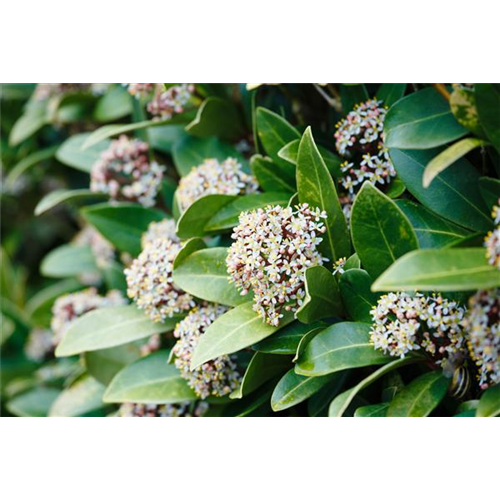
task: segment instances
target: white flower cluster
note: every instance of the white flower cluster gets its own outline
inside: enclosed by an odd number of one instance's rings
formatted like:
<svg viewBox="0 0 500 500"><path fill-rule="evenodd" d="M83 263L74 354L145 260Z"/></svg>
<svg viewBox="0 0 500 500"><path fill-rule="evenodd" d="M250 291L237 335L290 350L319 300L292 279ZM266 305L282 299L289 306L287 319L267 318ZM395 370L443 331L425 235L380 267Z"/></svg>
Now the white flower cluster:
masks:
<svg viewBox="0 0 500 500"><path fill-rule="evenodd" d="M95 259L97 265L101 268L107 267L114 259L115 254L113 246L94 228L91 226L86 226L76 234L72 241L76 246L89 246Z"/></svg>
<svg viewBox="0 0 500 500"><path fill-rule="evenodd" d="M352 195L356 192L364 181L368 181L374 184L387 184L391 178L397 175L384 144L383 125L387 110L382 106L382 102L373 99L360 104L336 125L337 130L334 135L336 142L336 147L339 154L348 160L340 166L344 175L341 180L342 186Z"/></svg>
<svg viewBox="0 0 500 500"><path fill-rule="evenodd" d="M194 85L190 84L183 84L170 87L166 90L159 88L157 89L153 98L148 104L147 107L148 112L159 119L169 119L176 114L182 113L190 100L194 91Z"/></svg>
<svg viewBox="0 0 500 500"><path fill-rule="evenodd" d="M440 295L426 296L419 294L411 296L405 293L390 293L381 297L371 312L374 321L371 331L371 340L375 348L394 356L403 358L409 352L421 349L431 357L436 364L441 364L442 360L458 353L464 353L466 349L466 343L461 323L465 312L464 308L459 306L456 302L445 299Z"/></svg>
<svg viewBox="0 0 500 500"><path fill-rule="evenodd" d="M119 417L203 417L209 408L207 402L197 401L192 403L188 402L172 404L162 404L158 405L154 404L127 403L121 404L118 414Z"/></svg>
<svg viewBox="0 0 500 500"><path fill-rule="evenodd" d="M51 330L42 328L35 328L30 333L27 339L24 350L27 358L38 363L44 361L52 356L54 351L53 335Z"/></svg>
<svg viewBox="0 0 500 500"><path fill-rule="evenodd" d="M463 324L468 334L468 343L471 356L478 366L479 374L479 383L482 389L500 383L500 289L479 291L470 298L468 312Z"/></svg>
<svg viewBox="0 0 500 500"><path fill-rule="evenodd" d="M176 224L175 220L171 219L164 219L164 220L157 222L154 221L149 224L146 232L142 234L141 240L141 244L143 249L155 242L158 239L165 238L170 240L178 244L180 241L176 234Z"/></svg>
<svg viewBox="0 0 500 500"><path fill-rule="evenodd" d="M251 289L254 293L254 309L269 325L278 326L283 314L282 309L294 311L302 304L305 293L305 272L307 268L321 264L328 260L319 253L317 248L322 240L321 235L327 230L322 220L326 219L326 213L317 208L311 208L305 203L295 207L295 211L291 207L269 206L264 209L240 213L239 224L234 230L232 237L235 241L229 249L226 261L230 279L244 295Z"/></svg>
<svg viewBox="0 0 500 500"><path fill-rule="evenodd" d="M148 317L155 322L163 322L175 314L187 311L195 305L191 296L178 288L173 284L173 263L182 245L165 238L161 238L154 241L146 247L132 263L130 267L124 271L126 277L128 297L134 300L139 309L144 310Z"/></svg>
<svg viewBox="0 0 500 500"><path fill-rule="evenodd" d="M56 300L52 309L52 317L51 326L53 333L53 343L56 347L60 342L71 324L77 319L86 313L93 310L102 308L122 305L126 304L126 300L118 290L110 290L105 297L98 294L96 288L90 288L82 291L64 295L60 297Z"/></svg>
<svg viewBox="0 0 500 500"><path fill-rule="evenodd" d="M258 185L256 180L253 176L243 172L241 164L235 158L228 158L222 162L215 159L206 159L201 165L192 168L191 172L180 180L177 192L177 199L183 212L194 202L204 196L212 194L218 194L235 195L255 193L258 189Z"/></svg>
<svg viewBox="0 0 500 500"><path fill-rule="evenodd" d="M148 207L154 205L157 194L160 189L165 167L159 165L155 162L149 162L148 155L148 144L137 139L130 139L123 134L119 139L112 142L108 149L103 152L97 162L92 166L91 175L91 190L108 194L113 200L130 201L136 202Z"/></svg>
<svg viewBox="0 0 500 500"><path fill-rule="evenodd" d="M39 83L36 87L33 96L34 99L38 101L43 101L51 98L57 96L63 96L68 93L83 92L88 91L91 87L91 83Z"/></svg>
<svg viewBox="0 0 500 500"><path fill-rule="evenodd" d="M496 267L500 269L500 206L495 206L492 213L496 227L493 231L489 232L485 240L486 253L488 260L489 264ZM500 199L498 204L500 205Z"/></svg>
<svg viewBox="0 0 500 500"><path fill-rule="evenodd" d="M221 315L228 310L228 307L209 304L192 310L185 319L178 323L174 331L174 336L178 340L173 349L176 367L180 370L182 377L186 379L189 385L200 398L204 399L210 395L220 397L229 394L237 388L241 381L241 376L237 369L233 356L221 356L205 363L192 371L190 366L193 353L201 337L209 326Z"/></svg>

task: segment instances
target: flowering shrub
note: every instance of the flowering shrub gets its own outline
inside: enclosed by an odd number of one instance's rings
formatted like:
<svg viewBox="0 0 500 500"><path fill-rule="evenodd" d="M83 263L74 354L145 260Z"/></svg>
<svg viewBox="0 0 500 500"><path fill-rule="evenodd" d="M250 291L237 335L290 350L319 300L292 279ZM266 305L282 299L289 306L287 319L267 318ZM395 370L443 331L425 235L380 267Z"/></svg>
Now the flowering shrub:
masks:
<svg viewBox="0 0 500 500"><path fill-rule="evenodd" d="M211 416L500 416L500 201L499 138L500 88L498 84L358 84L272 85L131 83L127 84L71 84L4 85L1 121L2 139L1 386L2 414L32 416L206 417Z"/></svg>

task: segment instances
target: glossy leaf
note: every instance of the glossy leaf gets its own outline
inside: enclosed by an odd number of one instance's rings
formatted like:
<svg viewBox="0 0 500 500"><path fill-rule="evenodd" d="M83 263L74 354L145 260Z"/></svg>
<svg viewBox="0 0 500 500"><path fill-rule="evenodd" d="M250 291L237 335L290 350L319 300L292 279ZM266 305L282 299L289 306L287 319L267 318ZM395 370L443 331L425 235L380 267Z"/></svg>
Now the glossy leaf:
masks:
<svg viewBox="0 0 500 500"><path fill-rule="evenodd" d="M325 222L326 232L323 237L323 241L320 245L320 250L332 263L342 257L350 255L350 245L348 231L344 215L339 201L334 183L314 142L310 127L305 132L300 142L297 167L297 184L300 203L308 203L312 207L317 207L326 212L327 218Z"/></svg>
<svg viewBox="0 0 500 500"><path fill-rule="evenodd" d="M284 355L292 355L296 354L300 342L307 334L325 325L320 322L316 322L311 324L304 324L298 321L294 321L270 337L263 340L252 346L253 349L260 352Z"/></svg>
<svg viewBox="0 0 500 500"><path fill-rule="evenodd" d="M264 208L269 205L276 206L276 205L287 206L290 196L288 193L278 192L267 192L265 193L251 194L238 197L215 213L205 226L205 231L221 231L229 229L237 225L241 213L247 211L255 210L259 208Z"/></svg>
<svg viewBox="0 0 500 500"><path fill-rule="evenodd" d="M105 386L89 376L85 376L78 380L68 388L63 390L54 402L50 410L49 417L73 417L85 415L104 406L102 399L105 390Z"/></svg>
<svg viewBox="0 0 500 500"><path fill-rule="evenodd" d="M445 377L440 371L426 373L418 377L400 391L396 395L390 404L387 413L387 417L426 417L437 407L446 394L451 379Z"/></svg>
<svg viewBox="0 0 500 500"><path fill-rule="evenodd" d="M226 262L227 251L227 247L218 247L198 250L188 256L174 266L173 278L176 285L181 289L191 294L196 297L213 302L231 306L236 306L252 299L252 296L241 296L234 284L230 283L228 278Z"/></svg>
<svg viewBox="0 0 500 500"><path fill-rule="evenodd" d="M312 339L299 359L295 369L296 373L309 376L320 376L352 368L382 364L388 362L391 358L374 349L370 341L370 333L371 325L363 323L343 322L332 325L321 332Z"/></svg>
<svg viewBox="0 0 500 500"><path fill-rule="evenodd" d="M274 390L271 399L271 406L274 412L278 412L297 405L306 400L326 385L330 383L333 379L339 376L339 374L333 374L320 377L309 377L296 374L292 367L280 380Z"/></svg>
<svg viewBox="0 0 500 500"><path fill-rule="evenodd" d="M240 399L254 391L260 387L266 382L287 370L291 365L291 358L280 355L262 353L257 351L252 358L245 372L240 386L230 396L231 399Z"/></svg>
<svg viewBox="0 0 500 500"><path fill-rule="evenodd" d="M494 206L498 205L500 197L500 180L492 178L486 177L481 177L479 181L479 185L480 189L483 199L490 210L492 210Z"/></svg>
<svg viewBox="0 0 500 500"><path fill-rule="evenodd" d="M296 191L295 180L290 173L284 171L275 163L267 157L264 157L260 155L254 155L251 159L251 169L258 182L259 186L265 191L276 191L288 193L292 193Z"/></svg>
<svg viewBox="0 0 500 500"><path fill-rule="evenodd" d="M366 271L359 269L353 269L347 271L342 274L339 281L339 285L343 303L346 310L350 318L355 321L372 324L372 317L370 312L377 302L379 295L371 291L371 287L373 282L370 276Z"/></svg>
<svg viewBox="0 0 500 500"><path fill-rule="evenodd" d="M297 362L300 357L311 340L319 333L325 329L325 325L320 326L320 327L313 329L305 334L300 340L294 357L292 362Z"/></svg>
<svg viewBox="0 0 500 500"><path fill-rule="evenodd" d="M181 318L177 317L166 319L165 323L154 323L140 310L133 305L110 307L91 311L72 323L56 350L56 357L62 357L77 354L82 352L99 350L124 344L159 333L171 331Z"/></svg>
<svg viewBox="0 0 500 500"><path fill-rule="evenodd" d="M374 279L378 276L402 255L418 248L418 241L412 226L403 213L394 202L382 193L370 183L365 183L358 194L352 208L351 223L351 228L354 247L364 267Z"/></svg>
<svg viewBox="0 0 500 500"><path fill-rule="evenodd" d="M383 83L379 88L376 95L377 99L381 100L385 106L390 107L403 97L407 86L407 84L403 83Z"/></svg>
<svg viewBox="0 0 500 500"><path fill-rule="evenodd" d="M218 97L208 97L202 104L198 110L195 118L186 126L186 130L192 135L199 137L207 137L216 136L222 139L236 139L241 136L244 130L242 120L238 110L232 102Z"/></svg>
<svg viewBox="0 0 500 500"><path fill-rule="evenodd" d="M193 400L197 398L174 364L167 363L169 351L160 351L140 359L123 369L115 376L104 395L104 401L110 403L132 402L150 404L159 404L176 403Z"/></svg>
<svg viewBox="0 0 500 500"><path fill-rule="evenodd" d="M28 103L25 111L12 126L9 137L9 144L13 147L18 145L37 132L45 125L49 123L51 117L46 102L34 102L32 101Z"/></svg>
<svg viewBox="0 0 500 500"><path fill-rule="evenodd" d="M436 176L455 163L460 158L464 156L474 149L485 146L489 143L480 139L474 138L465 138L453 144L433 158L426 166L423 176L423 184L424 188L430 187L429 186Z"/></svg>
<svg viewBox="0 0 500 500"><path fill-rule="evenodd" d="M397 206L402 210L411 223L415 231L421 248L439 248L447 246L457 242L471 234L469 231L459 226L440 217L422 205L406 199L396 201Z"/></svg>
<svg viewBox="0 0 500 500"><path fill-rule="evenodd" d="M322 266L314 266L306 270L305 275L305 295L303 303L295 314L296 318L305 323L311 323L318 320L329 317L339 316L343 310L337 282L332 273Z"/></svg>
<svg viewBox="0 0 500 500"><path fill-rule="evenodd" d="M99 270L96 264L90 247L86 246L78 246L71 244L67 244L59 247L53 250L46 255L42 261L40 268L41 274L48 277L61 278L77 276L86 273L94 273Z"/></svg>
<svg viewBox="0 0 500 500"><path fill-rule="evenodd" d="M476 106L479 114L480 122L486 134L495 147L498 152L500 152L500 84L496 83L479 83L475 85Z"/></svg>
<svg viewBox="0 0 500 500"><path fill-rule="evenodd" d="M105 95L100 98L95 107L94 112L94 118L99 122L110 122L124 117L132 113L132 97L124 87L120 85L116 85L108 90Z"/></svg>
<svg viewBox="0 0 500 500"><path fill-rule="evenodd" d="M496 385L489 388L481 397L479 403L477 407L476 416L481 417L494 417L500 415L500 385Z"/></svg>
<svg viewBox="0 0 500 500"><path fill-rule="evenodd" d="M107 198L107 196L99 193L95 193L87 189L79 189L75 190L58 190L48 193L37 205L34 212L37 217L47 212L58 205L65 203L73 203L78 201L93 200L101 200Z"/></svg>
<svg viewBox="0 0 500 500"><path fill-rule="evenodd" d="M485 139L485 133L479 119L476 103L475 91L469 88L455 87L450 97L450 107L454 116L459 123L474 134Z"/></svg>
<svg viewBox="0 0 500 500"><path fill-rule="evenodd" d="M101 153L107 149L112 141L108 140L104 140L87 149L83 150L82 146L92 133L82 133L80 134L72 135L60 146L56 153L57 160L64 164L85 172L90 173L93 165L99 158Z"/></svg>
<svg viewBox="0 0 500 500"><path fill-rule="evenodd" d="M494 267L488 264L485 253L484 248L457 248L455 249L428 249L416 251L402 257L377 279L372 288L375 291L398 290L417 291L463 291L489 288L500 286L500 271Z"/></svg>
<svg viewBox="0 0 500 500"><path fill-rule="evenodd" d="M335 398L342 389L351 372L350 370L346 370L335 374L331 381L324 386L316 393L311 396L307 402L308 416L315 417L321 416L323 417L328 415L328 408L333 398Z"/></svg>
<svg viewBox="0 0 500 500"><path fill-rule="evenodd" d="M221 141L216 137L203 138L186 135L175 143L172 150L172 154L175 166L179 175L184 176L190 173L191 169L200 165L207 159L215 159L223 161L230 157L238 159L241 163L245 164L246 162L239 152L231 145Z"/></svg>
<svg viewBox="0 0 500 500"><path fill-rule="evenodd" d="M492 222L486 206L481 196L479 188L479 173L468 161L463 158L455 162L452 169L448 169L438 174L428 188L423 187L423 174L425 167L435 155L437 151L404 151L392 148L389 153L398 174L411 194L426 207L437 214L460 225L476 231L485 231L492 227Z"/></svg>
<svg viewBox="0 0 500 500"><path fill-rule="evenodd" d="M379 403L381 404L376 404L357 408L354 414L354 417L386 417L388 408L390 403Z"/></svg>
<svg viewBox="0 0 500 500"><path fill-rule="evenodd" d="M15 416L24 417L45 417L48 415L50 408L60 393L60 390L54 388L42 387L38 387L23 393L15 397L8 401L6 406L8 411Z"/></svg>
<svg viewBox="0 0 500 500"><path fill-rule="evenodd" d="M266 324L253 310L251 301L238 306L222 315L212 323L201 338L193 354L191 365L192 369L197 367L208 361L225 354L230 354L250 346L270 336L284 327L293 320L293 314L285 312L284 317L280 319L280 324L277 328Z"/></svg>
<svg viewBox="0 0 500 500"><path fill-rule="evenodd" d="M446 144L462 137L469 132L455 120L448 102L434 88L428 88L409 95L401 99L391 107L384 120L385 143L386 147L404 149L427 149Z"/></svg>
<svg viewBox="0 0 500 500"><path fill-rule="evenodd" d="M160 221L167 217L164 213L156 209L146 208L136 204L121 203L119 204L100 204L85 208L81 212L84 218L91 224L109 241L119 250L129 253L134 256L141 252L141 239L142 233L146 231L150 223L154 221Z"/></svg>
<svg viewBox="0 0 500 500"><path fill-rule="evenodd" d="M354 109L355 105L359 104L369 99L369 96L366 88L364 84L340 84L340 93L342 105L342 109L345 115L349 112Z"/></svg>
<svg viewBox="0 0 500 500"><path fill-rule="evenodd" d="M258 136L268 156L277 164L281 166L293 177L295 168L290 163L282 159L278 153L285 145L292 141L300 138L300 134L289 122L279 115L265 108L259 107L256 111L256 121Z"/></svg>

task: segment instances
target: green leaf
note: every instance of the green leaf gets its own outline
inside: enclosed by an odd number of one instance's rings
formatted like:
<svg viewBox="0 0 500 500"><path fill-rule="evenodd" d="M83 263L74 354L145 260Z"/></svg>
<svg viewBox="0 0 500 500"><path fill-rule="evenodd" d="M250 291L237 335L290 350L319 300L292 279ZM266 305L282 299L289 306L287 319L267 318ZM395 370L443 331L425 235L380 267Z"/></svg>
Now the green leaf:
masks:
<svg viewBox="0 0 500 500"><path fill-rule="evenodd" d="M485 393L482 395L477 408L476 415L478 417L494 417L500 415L500 385L496 385L487 389Z"/></svg>
<svg viewBox="0 0 500 500"><path fill-rule="evenodd" d="M280 330L280 331L270 337L263 340L252 346L253 349L260 352L283 355L295 355L302 339L311 332L316 330L319 328L325 326L320 322L316 322L309 325L298 321L294 321Z"/></svg>
<svg viewBox="0 0 500 500"><path fill-rule="evenodd" d="M369 386L380 378L394 370L403 366L419 361L418 358L407 357L402 359L397 359L386 364L361 381L355 386L337 396L330 404L328 415L330 417L341 417L345 412L358 393Z"/></svg>
<svg viewBox="0 0 500 500"><path fill-rule="evenodd" d="M486 134L495 147L498 152L500 152L500 84L496 83L479 83L475 85L476 106L479 114L480 122Z"/></svg>
<svg viewBox="0 0 500 500"><path fill-rule="evenodd" d="M372 287L373 291L397 290L416 291L463 291L489 288L500 286L500 271L494 267L488 264L484 248L452 248L448 249L427 249L415 251L401 258L376 280Z"/></svg>
<svg viewBox="0 0 500 500"><path fill-rule="evenodd" d="M372 317L370 313L371 309L375 306L380 295L371 291L372 280L370 276L366 271L359 269L352 269L345 272L340 276L339 285L344 306L350 318L355 321L359 322L372 323Z"/></svg>
<svg viewBox="0 0 500 500"><path fill-rule="evenodd" d="M246 396L260 387L269 380L280 374L289 368L291 364L290 358L280 355L269 354L260 352L256 352L250 362L243 377L241 384L230 396L231 399L240 399Z"/></svg>
<svg viewBox="0 0 500 500"><path fill-rule="evenodd" d="M58 396L60 392L57 388L38 387L28 391L8 401L6 408L10 413L19 417L46 417L48 414L51 406Z"/></svg>
<svg viewBox="0 0 500 500"><path fill-rule="evenodd" d="M48 193L37 205L34 212L36 216L40 216L58 205L69 202L75 202L84 200L101 199L101 200L107 198L107 195L93 192L88 189L66 190L58 190Z"/></svg>
<svg viewBox="0 0 500 500"><path fill-rule="evenodd" d="M135 204L123 203L111 205L104 203L80 210L83 217L92 225L110 242L119 250L129 253L134 256L141 252L141 239L142 233L146 231L150 223L154 221L160 221L166 218L165 214L159 210L148 208Z"/></svg>
<svg viewBox="0 0 500 500"><path fill-rule="evenodd" d="M294 362L298 361L298 360L304 351L309 342L319 333L325 329L325 325L321 325L321 326L310 331L305 334L300 340L294 357L292 361Z"/></svg>
<svg viewBox="0 0 500 500"><path fill-rule="evenodd" d="M332 263L340 258L350 255L350 244L348 231L345 219L337 194L334 183L315 144L310 128L308 126L300 142L297 169L297 184L300 203L308 203L313 207L318 207L326 212L327 218L325 222L326 230L323 241L320 245L320 250Z"/></svg>
<svg viewBox="0 0 500 500"><path fill-rule="evenodd" d="M133 305L124 305L126 306L110 307L90 311L72 323L56 350L56 357L69 356L83 352L99 350L124 344L156 334L171 331L182 318L178 317L169 318L163 323L154 323L140 310Z"/></svg>
<svg viewBox="0 0 500 500"><path fill-rule="evenodd" d="M356 198L352 209L351 222L352 237L354 246L363 266L374 279L378 276L402 255L418 248L418 240L411 224L395 203L382 193L370 183L365 182Z"/></svg>
<svg viewBox="0 0 500 500"><path fill-rule="evenodd" d="M399 197L406 191L406 187L402 181L397 177L395 177L388 185L385 193L389 198L394 199L398 198Z"/></svg>
<svg viewBox="0 0 500 500"><path fill-rule="evenodd" d="M274 390L271 399L271 406L274 412L281 411L301 403L310 397L341 374L333 374L320 377L308 377L296 374L292 367L280 380Z"/></svg>
<svg viewBox="0 0 500 500"><path fill-rule="evenodd" d="M223 415L225 417L267 416L267 414L271 411L269 403L270 398L273 389L274 381L270 381L246 397L240 400L238 400L226 406Z"/></svg>
<svg viewBox="0 0 500 500"><path fill-rule="evenodd" d="M279 115L265 108L258 107L256 111L256 121L258 136L268 156L278 165L284 169L287 173L293 177L295 169L290 163L282 159L279 155L279 151L287 144L292 141L300 138L300 134L289 122Z"/></svg>
<svg viewBox="0 0 500 500"><path fill-rule="evenodd" d="M168 124L162 126L150 128L147 132L149 145L153 149L171 154L176 143L183 138L188 136L183 125L174 125Z"/></svg>
<svg viewBox="0 0 500 500"><path fill-rule="evenodd" d="M287 193L291 193L295 192L295 179L287 172L280 167L269 158L257 154L252 156L250 161L251 169L258 182L259 186L265 191L279 191Z"/></svg>
<svg viewBox="0 0 500 500"><path fill-rule="evenodd" d="M387 413L387 417L426 417L437 407L446 394L451 379L445 377L441 371L436 371L427 373L418 377L400 391L396 395L390 404Z"/></svg>
<svg viewBox="0 0 500 500"><path fill-rule="evenodd" d="M434 88L427 88L402 98L390 108L384 120L385 146L390 148L409 149L427 149L446 144L462 137L469 132L455 120L448 102Z"/></svg>
<svg viewBox="0 0 500 500"><path fill-rule="evenodd" d="M126 366L140 358L141 354L140 349L137 343L130 343L123 345L84 353L84 358L85 366L89 374L98 381L107 386L116 374Z"/></svg>
<svg viewBox="0 0 500 500"><path fill-rule="evenodd" d="M354 109L355 105L363 102L369 99L369 96L365 85L361 84L340 84L340 92L342 105L342 109L345 114L349 113L350 111Z"/></svg>
<svg viewBox="0 0 500 500"><path fill-rule="evenodd" d="M350 370L345 370L345 371L337 373L328 384L323 387L316 393L310 397L307 403L308 415L312 417L327 416L328 412L328 408L331 401L342 389L351 372Z"/></svg>
<svg viewBox="0 0 500 500"><path fill-rule="evenodd" d="M247 302L225 313L213 322L201 337L192 357L191 368L193 369L208 361L220 356L233 353L250 346L270 336L289 323L293 320L293 314L285 312L284 316L280 321L280 326L274 327L269 325L253 311L253 303Z"/></svg>
<svg viewBox="0 0 500 500"><path fill-rule="evenodd" d="M458 87L454 89L450 97L450 108L457 121L467 129L480 137L485 138L485 133L481 125L476 105L475 90Z"/></svg>
<svg viewBox="0 0 500 500"><path fill-rule="evenodd" d="M224 161L229 157L235 158L244 165L247 163L240 153L231 145L221 141L216 137L212 137L202 138L186 135L175 143L172 150L172 154L175 166L179 175L184 176L190 173L191 169L200 165L207 159L216 159L220 161Z"/></svg>
<svg viewBox="0 0 500 500"><path fill-rule="evenodd" d="M125 88L119 85L116 85L106 92L106 94L99 99L94 110L94 117L97 122L110 122L124 117L132 113L132 97Z"/></svg>
<svg viewBox="0 0 500 500"><path fill-rule="evenodd" d="M197 398L174 364L167 363L169 351L160 351L136 361L119 372L112 381L104 395L104 401L108 403L118 403L129 402L151 404L159 404L176 403L193 400Z"/></svg>
<svg viewBox="0 0 500 500"><path fill-rule="evenodd" d="M377 92L377 99L381 100L385 106L390 107L403 97L407 86L407 84L403 83L385 83L380 86Z"/></svg>
<svg viewBox="0 0 500 500"><path fill-rule="evenodd" d="M13 147L18 145L25 140L34 134L44 126L50 122L50 113L45 102L35 102L31 101L26 108L24 114L20 116L11 129L9 137L9 145Z"/></svg>
<svg viewBox="0 0 500 500"><path fill-rule="evenodd" d="M399 207L410 221L415 231L421 248L439 248L451 245L470 235L469 231L442 218L432 212L423 206L406 199L396 201L397 206Z"/></svg>
<svg viewBox="0 0 500 500"><path fill-rule="evenodd" d="M424 188L430 187L429 186L436 176L455 163L459 159L467 154L475 148L487 146L488 142L475 138L465 138L453 144L433 158L426 166L423 176L423 184Z"/></svg>
<svg viewBox="0 0 500 500"><path fill-rule="evenodd" d="M296 373L309 376L320 376L352 368L382 364L386 363L391 358L374 349L370 341L370 333L371 325L363 323L343 322L332 325L321 332L312 339L299 359L295 369Z"/></svg>
<svg viewBox="0 0 500 500"><path fill-rule="evenodd" d="M345 161L320 145L318 145L318 150L320 153L330 174L335 178L339 178L341 175L340 165ZM292 164L296 165L298 156L298 152L300 143L300 139L296 139L287 144L278 152L278 156Z"/></svg>
<svg viewBox="0 0 500 500"><path fill-rule="evenodd" d="M81 133L70 137L60 146L56 153L56 159L62 163L69 166L85 172L90 173L93 165L99 158L102 152L108 148L111 142L110 140L104 140L87 149L83 150L82 147L92 133Z"/></svg>
<svg viewBox="0 0 500 500"><path fill-rule="evenodd" d="M180 263L175 262L173 274L174 283L181 289L194 296L204 300L231 306L236 306L252 299L251 296L241 296L234 284L230 283L228 277L226 263L227 247L218 247L198 250L184 258Z"/></svg>
<svg viewBox="0 0 500 500"><path fill-rule="evenodd" d="M53 157L58 147L59 146L52 146L34 152L24 157L13 167L9 171L4 183L4 190L9 191L13 189L17 180L30 168L40 163Z"/></svg>
<svg viewBox="0 0 500 500"><path fill-rule="evenodd" d="M244 126L239 111L232 102L218 97L208 97L202 104L198 110L196 117L186 127L186 131L197 137L207 137L216 136L222 139L226 139L231 140L239 138L244 132Z"/></svg>
<svg viewBox="0 0 500 500"><path fill-rule="evenodd" d="M483 198L489 210L492 210L494 206L498 205L500 197L500 180L492 178L486 177L481 177L479 181L479 187Z"/></svg>
<svg viewBox="0 0 500 500"><path fill-rule="evenodd" d="M452 169L448 169L438 174L429 188L423 188L423 174L425 167L435 155L435 151L404 151L392 148L389 153L399 176L413 196L425 206L437 214L449 220L474 231L488 231L492 226L492 221L479 189L479 173L466 159L462 158L455 163Z"/></svg>
<svg viewBox="0 0 500 500"><path fill-rule="evenodd" d="M50 417L73 417L85 415L104 406L102 399L105 390L105 386L89 376L84 376L68 388L62 391L51 407L49 414Z"/></svg>
<svg viewBox="0 0 500 500"><path fill-rule="evenodd" d="M90 247L86 246L78 246L71 244L67 244L59 247L48 253L41 262L40 271L43 276L58 278L71 277L86 273L94 273L99 270L96 264Z"/></svg>
<svg viewBox="0 0 500 500"><path fill-rule="evenodd" d="M239 221L239 217L242 212L255 210L259 208L264 208L269 205L275 206L280 205L286 207L290 198L290 194L281 192L268 192L264 193L251 194L238 197L215 213L205 226L205 231L223 231L231 228L237 225Z"/></svg>
<svg viewBox="0 0 500 500"><path fill-rule="evenodd" d="M386 417L388 408L390 403L379 403L381 404L376 404L357 408L354 414L354 417Z"/></svg>
<svg viewBox="0 0 500 500"><path fill-rule="evenodd" d="M339 316L343 310L336 278L324 266L314 266L306 270L305 275L305 290L306 294L302 305L295 313L296 318L305 323L310 323L323 318Z"/></svg>
<svg viewBox="0 0 500 500"><path fill-rule="evenodd" d="M163 126L169 124L175 125L181 123L186 123L192 118L193 114L189 112L185 112L170 119L164 120L149 120L126 124L115 124L105 125L92 132L82 144L82 149L87 149L111 137L132 132L140 131L150 127L154 127Z"/></svg>
<svg viewBox="0 0 500 500"><path fill-rule="evenodd" d="M183 212L178 221L177 226L177 234L179 238L184 239L195 237L201 237L211 233L206 228L214 214L233 201L238 197L235 196L219 194L211 194L203 197L197 200L193 203Z"/></svg>

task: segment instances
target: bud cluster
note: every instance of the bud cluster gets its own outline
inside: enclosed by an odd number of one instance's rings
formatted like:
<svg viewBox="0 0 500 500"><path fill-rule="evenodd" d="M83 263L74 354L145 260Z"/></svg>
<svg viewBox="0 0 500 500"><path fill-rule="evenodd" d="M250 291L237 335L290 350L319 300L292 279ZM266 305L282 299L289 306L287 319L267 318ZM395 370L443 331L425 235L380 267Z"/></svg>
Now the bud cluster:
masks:
<svg viewBox="0 0 500 500"><path fill-rule="evenodd" d="M121 404L118 414L119 417L203 417L209 408L207 402L197 401L192 403L188 402L171 404L162 404L158 405L154 404L127 403Z"/></svg>

